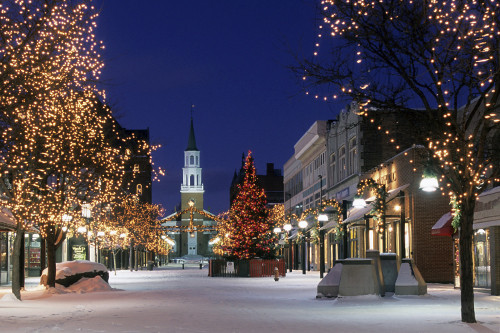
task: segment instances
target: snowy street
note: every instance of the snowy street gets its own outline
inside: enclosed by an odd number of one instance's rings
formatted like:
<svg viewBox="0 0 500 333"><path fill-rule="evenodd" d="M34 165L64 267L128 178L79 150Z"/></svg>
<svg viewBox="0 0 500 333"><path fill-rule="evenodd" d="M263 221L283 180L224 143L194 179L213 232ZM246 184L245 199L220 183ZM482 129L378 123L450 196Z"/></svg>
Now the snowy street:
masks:
<svg viewBox="0 0 500 333"><path fill-rule="evenodd" d="M460 322L460 293L449 285L429 284L427 296L393 296L385 297L371 296L343 297L336 299L316 299L316 287L320 280L318 272L309 272L306 276L299 271L294 271L277 282L272 278L208 278L207 268L188 267L184 270L173 266L152 271L118 271L116 276L110 271L110 286L116 290L79 293L53 290L47 291L37 287L38 279L28 278L22 302L12 299L9 286L0 286L0 332L7 332L337 332L461 332L500 333L500 297L480 292L475 293L477 324L469 325Z"/></svg>

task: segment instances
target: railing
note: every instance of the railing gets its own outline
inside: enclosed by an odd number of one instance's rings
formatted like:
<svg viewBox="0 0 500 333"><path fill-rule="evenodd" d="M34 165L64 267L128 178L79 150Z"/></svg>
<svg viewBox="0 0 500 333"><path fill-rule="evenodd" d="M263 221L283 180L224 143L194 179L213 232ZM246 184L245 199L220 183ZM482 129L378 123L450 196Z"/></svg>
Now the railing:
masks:
<svg viewBox="0 0 500 333"><path fill-rule="evenodd" d="M259 259L241 260L231 261L223 259L215 259L209 261L209 276L214 277L270 277L274 276L276 266L278 269L280 277L286 277L285 261L282 259Z"/></svg>
<svg viewBox="0 0 500 333"><path fill-rule="evenodd" d="M252 259L250 262L250 277L267 277L274 276L276 266L278 269L279 273L282 277L286 276L285 262L281 259L275 260Z"/></svg>

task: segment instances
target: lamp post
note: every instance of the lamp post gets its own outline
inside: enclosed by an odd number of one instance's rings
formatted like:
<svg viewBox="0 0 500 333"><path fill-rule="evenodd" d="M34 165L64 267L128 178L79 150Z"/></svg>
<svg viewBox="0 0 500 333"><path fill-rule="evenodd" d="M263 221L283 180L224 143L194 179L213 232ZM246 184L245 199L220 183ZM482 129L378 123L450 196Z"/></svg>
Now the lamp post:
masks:
<svg viewBox="0 0 500 333"><path fill-rule="evenodd" d="M303 245L302 258L302 273L305 274L306 274L306 262L305 264L306 256L306 249L305 230L308 226L308 222L304 220L303 220L298 223L299 228L303 229L302 241Z"/></svg>
<svg viewBox="0 0 500 333"><path fill-rule="evenodd" d="M281 237L280 233L281 235L282 229L279 227L275 227L273 230L273 231L276 235L278 238L278 255L281 256L281 247L280 245Z"/></svg>
<svg viewBox="0 0 500 333"><path fill-rule="evenodd" d="M289 237L289 232L291 231L292 227L293 226L289 223L286 223L283 227L287 234L288 248L288 260L289 272L292 272L292 254L291 243Z"/></svg>
<svg viewBox="0 0 500 333"><path fill-rule="evenodd" d="M321 230L322 225L323 227L323 222L327 222L329 217L325 214L320 214L318 215L319 227L320 227L319 231L320 243L319 241L320 251L320 278L324 278L323 277L325 270L325 261L324 240L324 230Z"/></svg>
<svg viewBox="0 0 500 333"><path fill-rule="evenodd" d="M320 265L320 278L324 278L323 277L325 270L325 265L324 260L325 262L324 241L324 231L320 229L323 225L323 221L324 222L328 221L328 216L324 214L319 214L318 216L319 228L319 243ZM322 199L322 175L319 175L320 183L320 208L321 210L323 204Z"/></svg>

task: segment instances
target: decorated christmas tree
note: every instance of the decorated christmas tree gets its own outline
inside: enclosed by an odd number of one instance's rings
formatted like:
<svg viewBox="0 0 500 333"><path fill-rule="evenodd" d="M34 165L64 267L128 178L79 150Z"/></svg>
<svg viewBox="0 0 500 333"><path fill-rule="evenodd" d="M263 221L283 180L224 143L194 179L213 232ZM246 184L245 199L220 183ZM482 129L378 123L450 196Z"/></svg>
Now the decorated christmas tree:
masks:
<svg viewBox="0 0 500 333"><path fill-rule="evenodd" d="M245 160L244 171L244 179L242 184L238 185L238 193L229 211L229 220L224 227L224 239L223 252L226 257L237 259L246 259L258 257L263 258L267 258L274 257L275 237L272 231L273 224L267 219L267 210L266 205L267 201L264 189L257 184L257 177L253 159L250 150Z"/></svg>

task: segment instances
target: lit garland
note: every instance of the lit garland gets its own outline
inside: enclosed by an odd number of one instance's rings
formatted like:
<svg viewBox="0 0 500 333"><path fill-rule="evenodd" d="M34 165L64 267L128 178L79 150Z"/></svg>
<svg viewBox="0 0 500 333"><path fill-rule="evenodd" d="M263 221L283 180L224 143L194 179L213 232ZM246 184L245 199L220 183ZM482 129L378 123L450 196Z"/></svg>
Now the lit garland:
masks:
<svg viewBox="0 0 500 333"><path fill-rule="evenodd" d="M385 213L385 203L387 195L388 194L383 184L379 184L372 179L373 178L369 178L360 181L357 186L357 196L361 198L367 189L375 190L375 196L376 198L373 204L373 207L370 213L373 217L373 218L377 223L377 231L380 233L384 233L383 216Z"/></svg>
<svg viewBox="0 0 500 333"><path fill-rule="evenodd" d="M162 226L161 229L168 232L189 232L187 233L196 232L207 232L216 231L216 227L207 225L194 225L194 213L199 214L204 217L217 222L224 222L223 219L202 210L197 209L194 204L190 203L187 208L169 217L165 218L161 220L162 223L171 221L175 221L183 215L189 213L190 217L189 224L186 226Z"/></svg>

